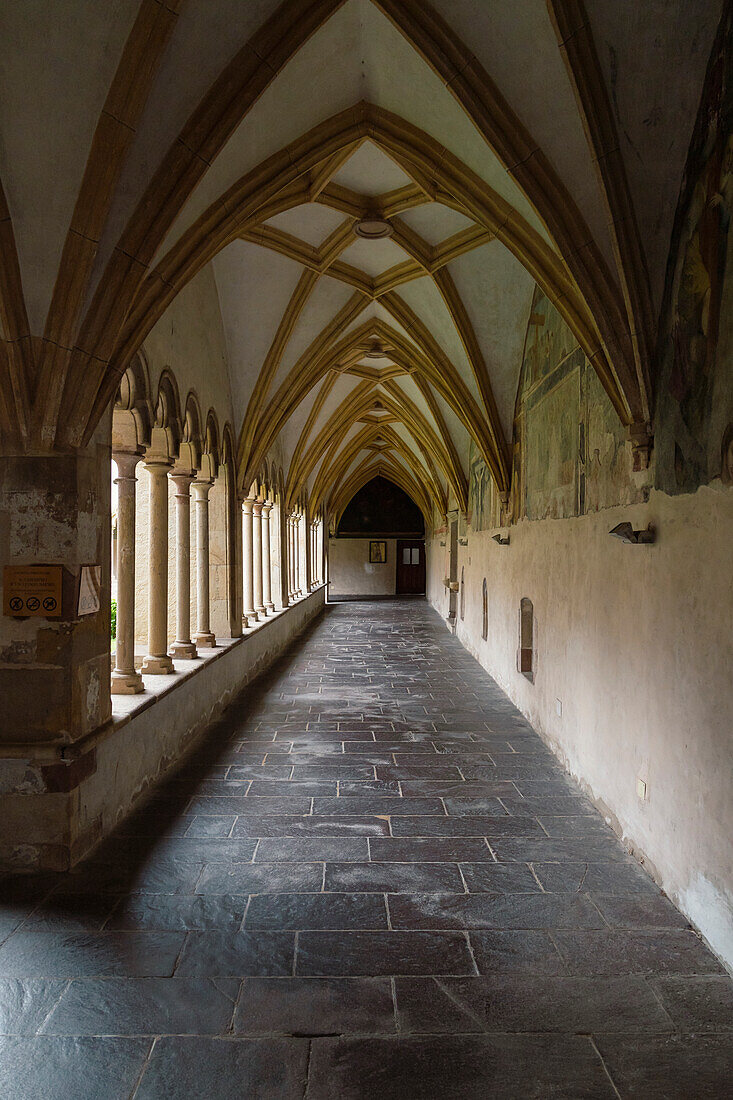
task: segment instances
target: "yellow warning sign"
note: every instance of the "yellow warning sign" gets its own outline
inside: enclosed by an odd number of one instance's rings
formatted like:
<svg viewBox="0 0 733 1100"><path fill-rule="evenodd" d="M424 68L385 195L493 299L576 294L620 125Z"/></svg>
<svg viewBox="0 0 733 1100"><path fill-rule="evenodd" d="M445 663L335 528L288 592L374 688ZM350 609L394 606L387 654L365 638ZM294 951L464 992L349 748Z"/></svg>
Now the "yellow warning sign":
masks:
<svg viewBox="0 0 733 1100"><path fill-rule="evenodd" d="M28 566L8 566L4 567L3 586L3 614L7 616L20 617L37 616L47 618L59 618L62 613L62 565L30 565Z"/></svg>

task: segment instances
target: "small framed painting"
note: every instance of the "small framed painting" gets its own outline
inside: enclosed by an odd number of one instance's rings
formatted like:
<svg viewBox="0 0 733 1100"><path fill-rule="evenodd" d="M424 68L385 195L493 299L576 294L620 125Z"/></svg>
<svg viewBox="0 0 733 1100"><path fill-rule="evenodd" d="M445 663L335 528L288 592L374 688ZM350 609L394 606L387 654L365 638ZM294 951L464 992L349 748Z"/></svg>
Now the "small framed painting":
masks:
<svg viewBox="0 0 733 1100"><path fill-rule="evenodd" d="M387 546L386 541L370 541L369 548L369 563L385 564L387 560Z"/></svg>

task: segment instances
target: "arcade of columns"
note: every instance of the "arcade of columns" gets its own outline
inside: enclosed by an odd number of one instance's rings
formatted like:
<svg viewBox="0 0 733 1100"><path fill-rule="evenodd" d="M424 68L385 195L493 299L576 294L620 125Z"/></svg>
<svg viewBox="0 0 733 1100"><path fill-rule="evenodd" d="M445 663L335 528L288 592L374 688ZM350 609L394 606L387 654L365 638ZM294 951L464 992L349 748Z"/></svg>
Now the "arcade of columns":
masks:
<svg viewBox="0 0 733 1100"><path fill-rule="evenodd" d="M178 471L172 461L116 449L111 453L119 475L115 478L118 494L116 554L117 596L117 642L111 685L112 694L134 694L144 690L142 674L155 675L174 673L173 660L196 659L199 649L216 646L216 638L210 627L210 557L209 494L216 478L202 476L202 471ZM243 603L241 618L243 628L252 628L323 583L323 524L309 519L303 507L286 516L287 587L273 585L273 562L280 562L281 552L272 531L271 514L277 503L272 492L255 484L241 502ZM149 475L148 556L148 615L147 650L139 672L135 665L136 473L140 461ZM175 485L175 554L176 608L175 641L168 647L168 479ZM195 516L196 630L191 634L190 596L191 584L191 497Z"/></svg>

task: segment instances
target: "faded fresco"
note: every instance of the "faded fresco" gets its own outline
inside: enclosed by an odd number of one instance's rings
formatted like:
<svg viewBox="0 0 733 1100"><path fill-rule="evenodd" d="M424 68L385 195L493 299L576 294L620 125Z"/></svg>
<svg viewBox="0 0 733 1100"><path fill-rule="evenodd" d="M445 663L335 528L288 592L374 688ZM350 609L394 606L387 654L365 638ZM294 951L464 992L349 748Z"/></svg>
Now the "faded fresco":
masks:
<svg viewBox="0 0 733 1100"><path fill-rule="evenodd" d="M471 439L469 453L469 513L467 518L472 530L477 531L485 530L497 524L495 500L495 486L489 470L473 440Z"/></svg>
<svg viewBox="0 0 733 1100"><path fill-rule="evenodd" d="M567 324L540 289L536 287L530 316L515 412L514 447L514 516L535 519L571 517L642 499L646 490L632 477L632 453L622 425L597 376Z"/></svg>
<svg viewBox="0 0 733 1100"><path fill-rule="evenodd" d="M731 26L733 10L729 7L724 17L712 53L685 172L673 234L666 296L660 335L660 372L655 433L657 486L669 492L694 491L700 484L715 482L727 487L733 483L733 282L731 217L733 213L733 83Z"/></svg>
<svg viewBox="0 0 733 1100"><path fill-rule="evenodd" d="M565 322L540 289L536 287L530 315L518 391L514 424L511 511L513 518L545 519L571 517L646 499L645 477L633 476L631 448L620 421L597 376ZM475 531L497 526L500 521L497 496L489 472L475 447L471 448L469 464L469 504L471 528Z"/></svg>

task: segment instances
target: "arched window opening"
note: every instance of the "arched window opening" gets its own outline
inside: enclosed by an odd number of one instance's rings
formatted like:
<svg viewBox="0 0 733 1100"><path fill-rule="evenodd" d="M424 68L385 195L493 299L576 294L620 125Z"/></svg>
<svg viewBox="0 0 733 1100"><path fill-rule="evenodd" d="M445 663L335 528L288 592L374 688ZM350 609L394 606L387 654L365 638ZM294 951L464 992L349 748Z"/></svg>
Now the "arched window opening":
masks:
<svg viewBox="0 0 733 1100"><path fill-rule="evenodd" d="M523 597L520 602L519 619L519 646L517 656L517 670L533 682L535 669L534 652L534 616L533 605L530 599Z"/></svg>
<svg viewBox="0 0 733 1100"><path fill-rule="evenodd" d="M461 570L460 591L460 617L463 622L465 616L465 570L463 566Z"/></svg>
<svg viewBox="0 0 733 1100"><path fill-rule="evenodd" d="M482 585L482 640L488 640L488 594L486 577L485 579L484 577Z"/></svg>

